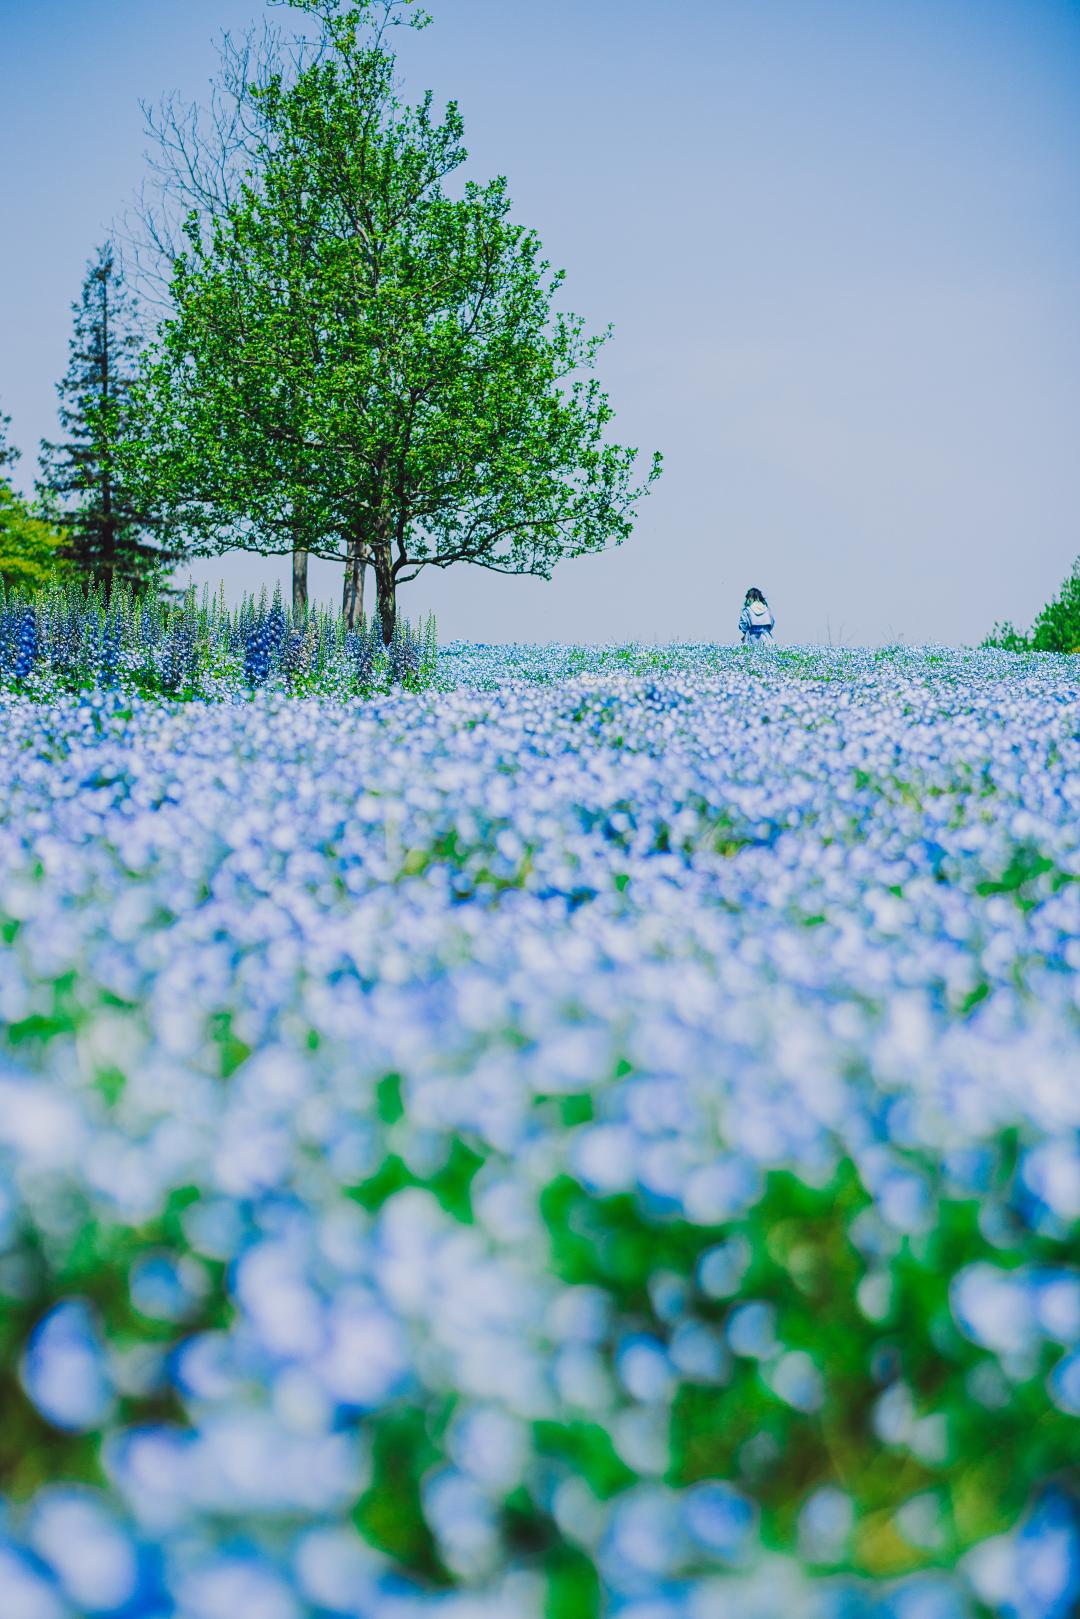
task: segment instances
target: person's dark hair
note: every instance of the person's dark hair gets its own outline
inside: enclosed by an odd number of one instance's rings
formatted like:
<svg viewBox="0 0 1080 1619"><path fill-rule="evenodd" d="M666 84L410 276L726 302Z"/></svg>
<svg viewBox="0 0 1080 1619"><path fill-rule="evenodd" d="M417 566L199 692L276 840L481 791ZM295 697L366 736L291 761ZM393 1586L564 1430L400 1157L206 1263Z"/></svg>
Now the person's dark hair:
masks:
<svg viewBox="0 0 1080 1619"><path fill-rule="evenodd" d="M765 598L761 590L755 587L751 587L746 593L745 602L758 601L765 602Z"/></svg>

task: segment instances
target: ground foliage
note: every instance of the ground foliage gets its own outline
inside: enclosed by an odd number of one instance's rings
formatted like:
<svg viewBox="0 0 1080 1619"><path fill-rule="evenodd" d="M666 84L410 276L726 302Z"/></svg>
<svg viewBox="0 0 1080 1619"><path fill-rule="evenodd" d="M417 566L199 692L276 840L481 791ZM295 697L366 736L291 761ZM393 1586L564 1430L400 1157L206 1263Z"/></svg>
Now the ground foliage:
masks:
<svg viewBox="0 0 1080 1619"><path fill-rule="evenodd" d="M439 689L333 702L260 692L248 703L173 703L116 692L2 698L0 1196L2 1582L40 1619L81 1614L403 1619L408 1615L650 1619L787 1616L1066 1619L1080 1594L1076 1491L1080 1404L1080 743L1075 662L997 652L453 648L440 654Z"/></svg>

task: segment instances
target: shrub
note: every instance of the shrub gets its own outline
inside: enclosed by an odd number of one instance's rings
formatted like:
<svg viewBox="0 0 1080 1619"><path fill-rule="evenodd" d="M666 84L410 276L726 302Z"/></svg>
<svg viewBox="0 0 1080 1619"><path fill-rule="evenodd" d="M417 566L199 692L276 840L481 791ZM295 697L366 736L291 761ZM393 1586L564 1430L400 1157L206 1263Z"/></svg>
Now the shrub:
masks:
<svg viewBox="0 0 1080 1619"><path fill-rule="evenodd" d="M1078 558L1058 593L1042 609L1035 619L1031 632L1030 643L1034 649L1058 652L1080 652L1080 558Z"/></svg>
<svg viewBox="0 0 1080 1619"><path fill-rule="evenodd" d="M996 626L985 644L1012 651L1036 650L1063 653L1080 652L1080 558L1077 559L1059 591L1039 612L1028 635L1018 632L1008 620Z"/></svg>

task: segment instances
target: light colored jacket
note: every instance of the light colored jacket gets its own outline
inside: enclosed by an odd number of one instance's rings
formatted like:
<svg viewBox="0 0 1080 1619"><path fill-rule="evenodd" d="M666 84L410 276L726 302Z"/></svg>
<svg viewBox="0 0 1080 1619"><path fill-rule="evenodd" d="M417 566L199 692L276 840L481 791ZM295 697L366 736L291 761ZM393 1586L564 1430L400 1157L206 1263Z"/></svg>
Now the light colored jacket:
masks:
<svg viewBox="0 0 1080 1619"><path fill-rule="evenodd" d="M744 643L755 643L765 636L770 636L775 625L775 619L767 603L760 601L753 601L744 604L739 621L739 627Z"/></svg>

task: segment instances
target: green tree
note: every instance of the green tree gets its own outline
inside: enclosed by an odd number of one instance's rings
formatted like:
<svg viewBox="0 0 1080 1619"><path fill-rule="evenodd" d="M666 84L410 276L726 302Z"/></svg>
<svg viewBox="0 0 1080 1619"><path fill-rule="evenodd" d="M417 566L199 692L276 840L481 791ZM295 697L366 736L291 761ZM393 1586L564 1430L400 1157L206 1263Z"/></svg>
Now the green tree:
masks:
<svg viewBox="0 0 1080 1619"><path fill-rule="evenodd" d="M64 535L15 492L8 483L0 481L0 575L7 586L18 586L25 590L34 590L46 584L53 575L69 572L69 565L63 550Z"/></svg>
<svg viewBox="0 0 1080 1619"><path fill-rule="evenodd" d="M143 106L150 141L148 175L142 189L129 242L135 274L151 305L168 308L173 265L187 250L191 218L196 216L207 233L228 225L231 211L277 141L276 132L268 125L261 90L272 80L296 74L320 47L318 41L303 36L289 40L281 30L266 25L239 38L224 35L220 49L220 70L206 104L187 104L175 95L166 96L158 107ZM184 468L182 456L169 462L176 509L182 510L188 529L207 537L229 530L231 546L267 553L292 552L292 598L294 614L307 610L309 546L320 556L340 557L341 545L302 486L302 478L284 478L280 465L274 472L280 490L292 490L292 501L277 498L263 504L258 524L229 522L244 481L232 461L211 474L202 466ZM278 461L285 459L285 445L298 442L304 423L293 419L289 438L281 430L297 402L295 392L284 385L274 403ZM363 568L346 580L345 595L363 600ZM264 477L273 443L257 445ZM277 295L291 296L279 273ZM165 469L159 464L152 485Z"/></svg>
<svg viewBox="0 0 1080 1619"><path fill-rule="evenodd" d="M411 109L400 102L387 31L404 13L403 0L361 0L354 8L331 0L288 0L321 23L319 50L291 74L273 70L247 92L255 106L246 179L214 218L190 217L184 250L173 262L170 315L161 323L142 376L140 473L146 485L163 491L201 548L215 551L237 543L268 553L293 548L299 524L308 550L346 559L345 612L355 622L363 566L373 566L383 635L393 634L397 589L425 568L469 562L494 570L548 576L559 558L599 550L631 533L634 506L659 471L659 456L643 483L633 483L636 451L606 442L612 409L591 369L608 334L588 335L580 318L553 308L563 278L544 261L536 234L512 223L505 180L467 184L453 197L444 184L465 160L461 114L452 102L437 122L430 94Z"/></svg>
<svg viewBox="0 0 1080 1619"><path fill-rule="evenodd" d="M1028 635L1024 635L1007 622L996 625L987 643L1015 651L1032 650L1071 653L1080 653L1080 558L1077 558L1057 594L1040 609Z"/></svg>
<svg viewBox="0 0 1080 1619"><path fill-rule="evenodd" d="M169 527L144 491L138 499L123 469L123 447L132 430L131 393L140 346L135 306L110 243L104 244L88 266L80 301L72 306L75 319L67 373L58 386L63 442L42 442L39 490L64 537L64 551L77 570L102 582L107 591L116 579L135 587L158 581L177 553L160 547Z"/></svg>
<svg viewBox="0 0 1080 1619"><path fill-rule="evenodd" d="M53 573L65 571L61 551L64 536L42 517L12 487L8 473L22 454L8 439L11 417L0 412L0 577L6 585L32 590L44 585Z"/></svg>
<svg viewBox="0 0 1080 1619"><path fill-rule="evenodd" d="M1080 558L1077 559L1059 591L1040 611L1033 622L1030 640L1034 649L1058 652L1080 652Z"/></svg>

